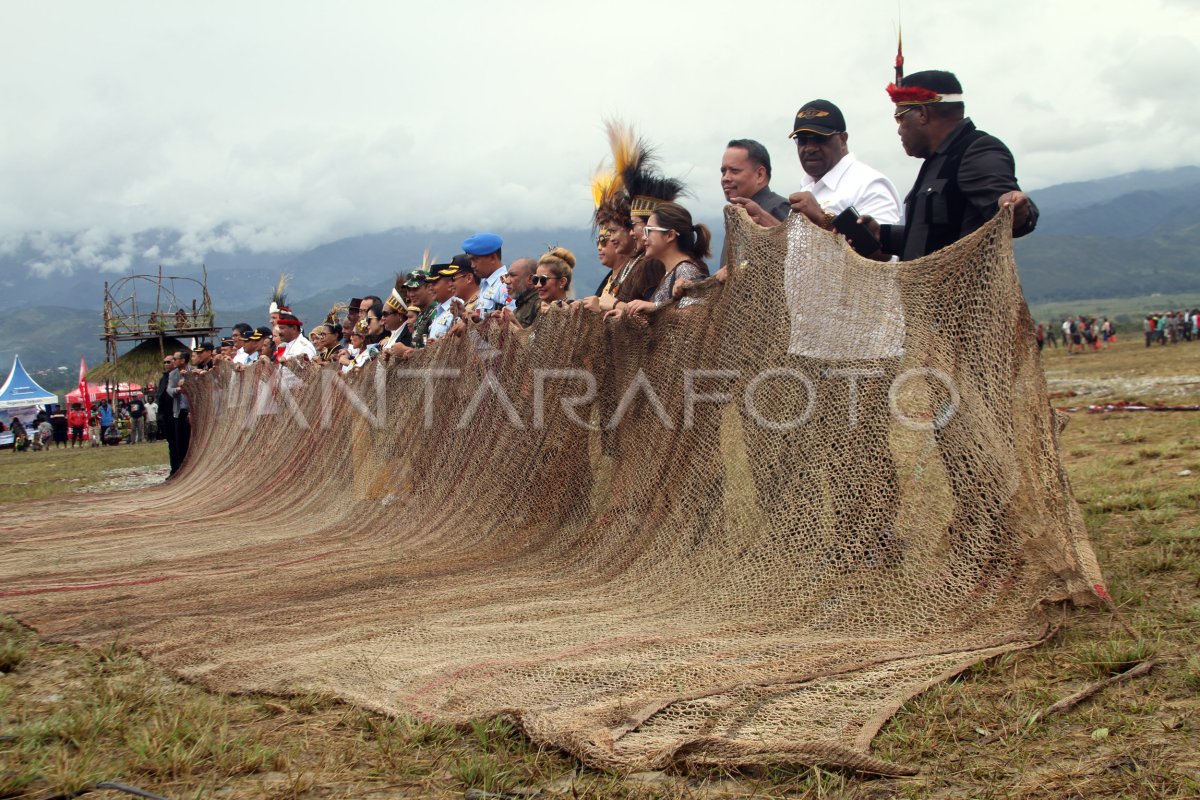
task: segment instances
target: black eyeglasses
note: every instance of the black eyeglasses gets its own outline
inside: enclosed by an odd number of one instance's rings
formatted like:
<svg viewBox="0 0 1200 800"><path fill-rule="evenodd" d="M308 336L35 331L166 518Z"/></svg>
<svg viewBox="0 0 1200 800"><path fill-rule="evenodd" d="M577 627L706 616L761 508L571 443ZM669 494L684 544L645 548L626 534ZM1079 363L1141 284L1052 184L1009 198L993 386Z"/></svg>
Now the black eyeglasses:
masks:
<svg viewBox="0 0 1200 800"><path fill-rule="evenodd" d="M539 275L534 275L530 277L530 283L534 286L539 286L547 284L551 280L551 276Z"/></svg>

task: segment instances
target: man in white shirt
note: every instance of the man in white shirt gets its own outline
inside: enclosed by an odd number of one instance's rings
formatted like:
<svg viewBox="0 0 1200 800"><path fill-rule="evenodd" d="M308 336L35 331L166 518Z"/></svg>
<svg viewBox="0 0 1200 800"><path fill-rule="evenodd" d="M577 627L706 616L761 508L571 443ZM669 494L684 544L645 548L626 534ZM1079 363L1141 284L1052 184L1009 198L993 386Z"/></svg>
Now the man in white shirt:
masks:
<svg viewBox="0 0 1200 800"><path fill-rule="evenodd" d="M301 332L302 322L290 311L280 311L277 323L283 348L279 360L281 367L281 378L284 386L290 390L299 384L299 379L285 364L290 360L297 360L307 362L316 357L317 353L315 346Z"/></svg>
<svg viewBox="0 0 1200 800"><path fill-rule="evenodd" d="M300 358L313 359L317 353L315 346L301 333L302 323L293 313L286 311L280 311L278 323L280 331L280 338L283 344L283 350L280 361L292 359Z"/></svg>
<svg viewBox="0 0 1200 800"><path fill-rule="evenodd" d="M860 214L893 220L898 224L901 218L900 198L894 184L881 173L861 162L848 149L848 134L842 112L831 102L818 99L806 104L797 112L791 137L795 140L800 163L809 180L800 190L788 197L792 210L806 215L816 224L828 227L828 219L853 205Z"/></svg>
<svg viewBox="0 0 1200 800"><path fill-rule="evenodd" d="M502 260L502 237L491 233L479 233L463 241L464 254L470 259L470 264L479 279L479 298L476 308L483 315L506 308L515 311L515 301L508 296L507 289L501 279L508 271Z"/></svg>
<svg viewBox="0 0 1200 800"><path fill-rule="evenodd" d="M232 356L232 363L244 365L248 362L248 354L245 348L246 338L254 329L247 323L239 323L234 326L231 335L234 348Z"/></svg>
<svg viewBox="0 0 1200 800"><path fill-rule="evenodd" d="M158 406L153 394L145 394L146 441L152 442L157 441L159 437L157 428Z"/></svg>
<svg viewBox="0 0 1200 800"><path fill-rule="evenodd" d="M438 264L431 267L436 277L431 286L434 298L438 305L428 332L427 341L431 342L445 337L456 320L455 302L461 310L462 302L455 294L453 280L460 268L453 264ZM503 284L499 284L503 290ZM502 303L499 307L504 307Z"/></svg>
<svg viewBox="0 0 1200 800"><path fill-rule="evenodd" d="M753 427L747 440L765 453L774 448L809 454L801 469L779 474L769 457L752 469L761 504L785 539L794 535L790 520L820 519L832 505L837 535L814 557L829 570L849 570L895 565L903 556L895 528L899 489L890 443L888 391L899 367L904 330L898 287L884 279L855 286L853 264L816 264L801 246L789 250L783 271L790 320L790 340L785 365L808 376L816 401L811 419L796 429L781 432ZM860 162L848 151L846 125L841 111L827 100L814 100L797 111L792 136L796 141L798 158L809 179L802 189L789 197L790 208L823 228L830 228L833 217L852 205L861 213L900 221L900 199L894 186L884 175ZM815 490L829 464L838 464L839 482L825 493ZM747 206L747 212L761 225L779 224ZM786 409L789 398L785 395L771 401Z"/></svg>

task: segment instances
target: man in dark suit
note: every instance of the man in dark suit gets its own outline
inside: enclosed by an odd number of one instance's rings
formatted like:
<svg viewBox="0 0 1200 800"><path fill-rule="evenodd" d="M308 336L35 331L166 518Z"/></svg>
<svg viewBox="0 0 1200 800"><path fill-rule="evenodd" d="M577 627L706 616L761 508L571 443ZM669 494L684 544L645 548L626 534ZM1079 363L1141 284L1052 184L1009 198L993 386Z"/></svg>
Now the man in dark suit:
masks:
<svg viewBox="0 0 1200 800"><path fill-rule="evenodd" d="M1018 186L1013 155L1000 140L977 129L966 115L961 84L951 72L934 70L915 73L888 87L901 142L908 155L924 160L916 180L905 200L905 222L901 225L880 225L866 216L863 220L880 239L881 251L874 256L882 261L893 255L904 261L925 257L975 232L1005 207L1013 208L1012 232L1017 238L1035 230L1039 209ZM1011 486L1006 485L1003 467L983 429L988 424L978 413L960 408L950 393L935 386L934 436L955 506L947 531L955 571L986 580L1003 572L1002 562L1017 549L1011 546L1015 533L1007 522ZM922 320L923 325L953 339L968 316L949 302L933 307L932 315ZM987 386L959 386L966 408L987 408ZM909 324L917 322L927 304L919 300L905 306ZM964 365L959 380L970 377L970 367ZM964 401L968 395L976 399L974 403Z"/></svg>
<svg viewBox="0 0 1200 800"><path fill-rule="evenodd" d="M905 77L902 86L888 86L901 143L908 155L924 160L915 183L905 199L905 222L901 225L878 225L868 217L863 220L878 233L883 256L895 255L906 261L925 256L974 232L1005 206L1013 207L1013 236L1020 237L1035 230L1039 210L1017 183L1014 158L1002 141L979 130L965 114L962 87L953 73L932 69Z"/></svg>
<svg viewBox="0 0 1200 800"><path fill-rule="evenodd" d="M156 399L158 406L158 426L159 436L167 441L171 474L173 475L178 464L177 449L177 443L175 433L175 420L173 411L174 399L167 391L172 371L176 368L178 354L168 354L163 358L163 371L156 388Z"/></svg>

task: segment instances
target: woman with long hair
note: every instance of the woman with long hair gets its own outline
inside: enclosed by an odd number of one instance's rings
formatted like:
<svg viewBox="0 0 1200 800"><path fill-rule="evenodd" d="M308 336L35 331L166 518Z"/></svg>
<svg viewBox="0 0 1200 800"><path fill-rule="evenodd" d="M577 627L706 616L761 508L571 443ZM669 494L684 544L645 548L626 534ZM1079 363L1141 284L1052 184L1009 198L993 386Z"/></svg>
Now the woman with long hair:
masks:
<svg viewBox="0 0 1200 800"><path fill-rule="evenodd" d="M711 255L711 231L703 224L694 224L690 212L675 202L665 202L657 205L643 229L643 238L646 259L660 261L665 271L649 300L632 299L622 308L608 312L605 316L618 317L623 313L639 316L653 313L671 300L673 291L678 281L696 282L709 276L709 270L704 260ZM700 302L698 299L685 297L677 304L682 308Z"/></svg>

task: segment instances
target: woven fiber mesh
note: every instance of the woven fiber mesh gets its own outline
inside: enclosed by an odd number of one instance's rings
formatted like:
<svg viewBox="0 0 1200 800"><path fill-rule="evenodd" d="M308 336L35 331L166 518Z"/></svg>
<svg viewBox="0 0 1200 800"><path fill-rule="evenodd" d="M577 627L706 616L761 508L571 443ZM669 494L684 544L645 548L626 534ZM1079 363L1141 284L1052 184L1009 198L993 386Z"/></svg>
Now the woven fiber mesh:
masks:
<svg viewBox="0 0 1200 800"><path fill-rule="evenodd" d="M552 307L526 332L490 321L401 363L377 363L346 379L314 367L235 373L224 367L192 380L193 439L187 464L166 486L8 509L0 519L0 605L48 636L95 645L119 640L191 680L222 691L327 692L374 709L457 722L508 714L536 741L564 748L590 766L632 769L787 761L840 765L890 775L913 771L870 755L870 739L906 698L981 659L1045 640L1051 602L1088 603L1107 596L1063 468L1031 322L1017 282L1007 212L960 243L919 261L885 265L859 259L838 238L799 219L763 230L732 208L726 218L733 267L728 283L697 286L694 305L665 308L645 324Z"/></svg>

